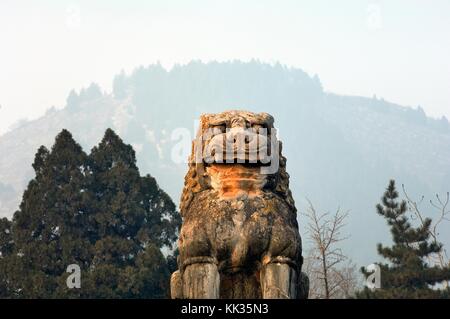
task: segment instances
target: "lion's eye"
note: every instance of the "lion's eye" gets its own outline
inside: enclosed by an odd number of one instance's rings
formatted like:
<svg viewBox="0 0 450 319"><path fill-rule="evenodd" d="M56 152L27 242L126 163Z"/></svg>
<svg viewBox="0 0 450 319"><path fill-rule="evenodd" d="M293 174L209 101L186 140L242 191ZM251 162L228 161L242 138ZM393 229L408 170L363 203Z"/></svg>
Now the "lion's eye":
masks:
<svg viewBox="0 0 450 319"><path fill-rule="evenodd" d="M262 133L266 128L264 124L263 124L256 123L252 125L252 127L256 133Z"/></svg>
<svg viewBox="0 0 450 319"><path fill-rule="evenodd" d="M226 129L226 127L223 123L222 125L214 125L212 128L214 132L214 134L216 134L225 133Z"/></svg>

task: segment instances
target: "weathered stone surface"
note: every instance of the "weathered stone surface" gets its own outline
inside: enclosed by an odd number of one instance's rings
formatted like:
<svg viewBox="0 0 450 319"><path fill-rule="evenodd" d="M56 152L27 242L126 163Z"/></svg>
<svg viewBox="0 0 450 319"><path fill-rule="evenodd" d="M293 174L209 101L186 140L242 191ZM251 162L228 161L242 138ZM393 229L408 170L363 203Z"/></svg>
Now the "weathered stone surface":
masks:
<svg viewBox="0 0 450 319"><path fill-rule="evenodd" d="M297 276L296 271L292 267L287 264L281 263L271 263L262 269L261 275L262 279L262 294L263 298L268 299L292 299L297 297Z"/></svg>
<svg viewBox="0 0 450 319"><path fill-rule="evenodd" d="M181 274L179 270L178 270L174 272L171 277L170 287L171 291L171 295L172 299L183 299L183 288Z"/></svg>
<svg viewBox="0 0 450 319"><path fill-rule="evenodd" d="M193 144L193 148L180 206L183 222L178 243L179 253L179 272L175 272L172 277L172 298L293 298L305 296L301 278L302 256L301 239L299 234L295 207L289 187L289 176L286 171L286 160L281 153L281 147L274 143L275 137L272 117L264 112L258 114L242 111L231 111L218 114L206 114L201 117L198 135ZM276 162L275 169L267 173L267 168Z"/></svg>
<svg viewBox="0 0 450 319"><path fill-rule="evenodd" d="M195 263L187 266L184 270L182 277L183 286L182 288L184 297L190 299L219 299L219 283L220 279L217 265L213 263Z"/></svg>
<svg viewBox="0 0 450 319"><path fill-rule="evenodd" d="M309 287L310 285L308 276L303 272L301 272L301 275L298 281L297 295L298 299L308 299L309 295Z"/></svg>

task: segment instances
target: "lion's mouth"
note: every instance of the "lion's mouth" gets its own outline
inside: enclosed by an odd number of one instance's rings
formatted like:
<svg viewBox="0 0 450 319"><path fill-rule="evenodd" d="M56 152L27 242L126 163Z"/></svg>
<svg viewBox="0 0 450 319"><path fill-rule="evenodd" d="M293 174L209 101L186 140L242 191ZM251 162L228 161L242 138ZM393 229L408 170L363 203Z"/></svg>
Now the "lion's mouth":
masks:
<svg viewBox="0 0 450 319"><path fill-rule="evenodd" d="M250 168L254 166L261 166L270 165L271 159L271 146L270 141L267 136L249 132L242 130L220 134L214 136L206 143L204 148L202 151L202 157L204 164L239 164Z"/></svg>
<svg viewBox="0 0 450 319"><path fill-rule="evenodd" d="M271 161L265 162L259 161L255 162L251 162L247 160L233 159L227 162L223 162L219 161L219 162L214 161L209 163L205 161L203 163L204 167L219 166L221 165L226 166L232 166L239 165L251 170L252 169L256 169L256 168L260 169L262 167L267 167L271 165Z"/></svg>
<svg viewBox="0 0 450 319"><path fill-rule="evenodd" d="M256 196L260 194L266 182L266 175L260 173L260 165L252 163L242 164L213 164L215 163L207 165L206 169L211 179L211 186L219 192L219 196L226 198L230 198L237 197L243 194L250 196Z"/></svg>

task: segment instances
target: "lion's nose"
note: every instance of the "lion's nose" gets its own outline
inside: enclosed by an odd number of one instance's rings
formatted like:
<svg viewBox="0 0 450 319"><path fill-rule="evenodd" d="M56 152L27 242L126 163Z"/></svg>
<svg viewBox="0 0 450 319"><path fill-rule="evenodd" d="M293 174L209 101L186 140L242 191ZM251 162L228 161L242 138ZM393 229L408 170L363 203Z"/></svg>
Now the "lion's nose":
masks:
<svg viewBox="0 0 450 319"><path fill-rule="evenodd" d="M244 129L240 127L235 127L237 128L233 128L228 132L226 137L228 141L237 146L243 144L248 144L252 143L255 139L255 133Z"/></svg>
<svg viewBox="0 0 450 319"><path fill-rule="evenodd" d="M234 118L231 122L231 128L245 128L247 127L247 123L245 119L240 117L236 117L238 118Z"/></svg>

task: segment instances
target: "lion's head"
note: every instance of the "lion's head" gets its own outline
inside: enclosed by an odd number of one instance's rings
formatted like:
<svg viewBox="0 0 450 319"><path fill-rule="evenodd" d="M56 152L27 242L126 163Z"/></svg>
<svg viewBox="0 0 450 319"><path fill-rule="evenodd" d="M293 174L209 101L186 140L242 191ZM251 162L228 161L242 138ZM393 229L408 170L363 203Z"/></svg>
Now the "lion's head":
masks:
<svg viewBox="0 0 450 319"><path fill-rule="evenodd" d="M254 113L246 111L237 111L233 110L215 114L205 114L201 116L199 129L196 138L192 144L192 151L189 161L189 170L185 178L185 184L181 199L180 210L182 215L187 211L191 202L197 193L204 191L216 192L219 198L230 199L242 196L256 196L265 193L273 193L283 198L295 212L294 202L289 187L289 176L286 171L286 159L282 155L281 143L277 139L273 116L266 113Z"/></svg>

